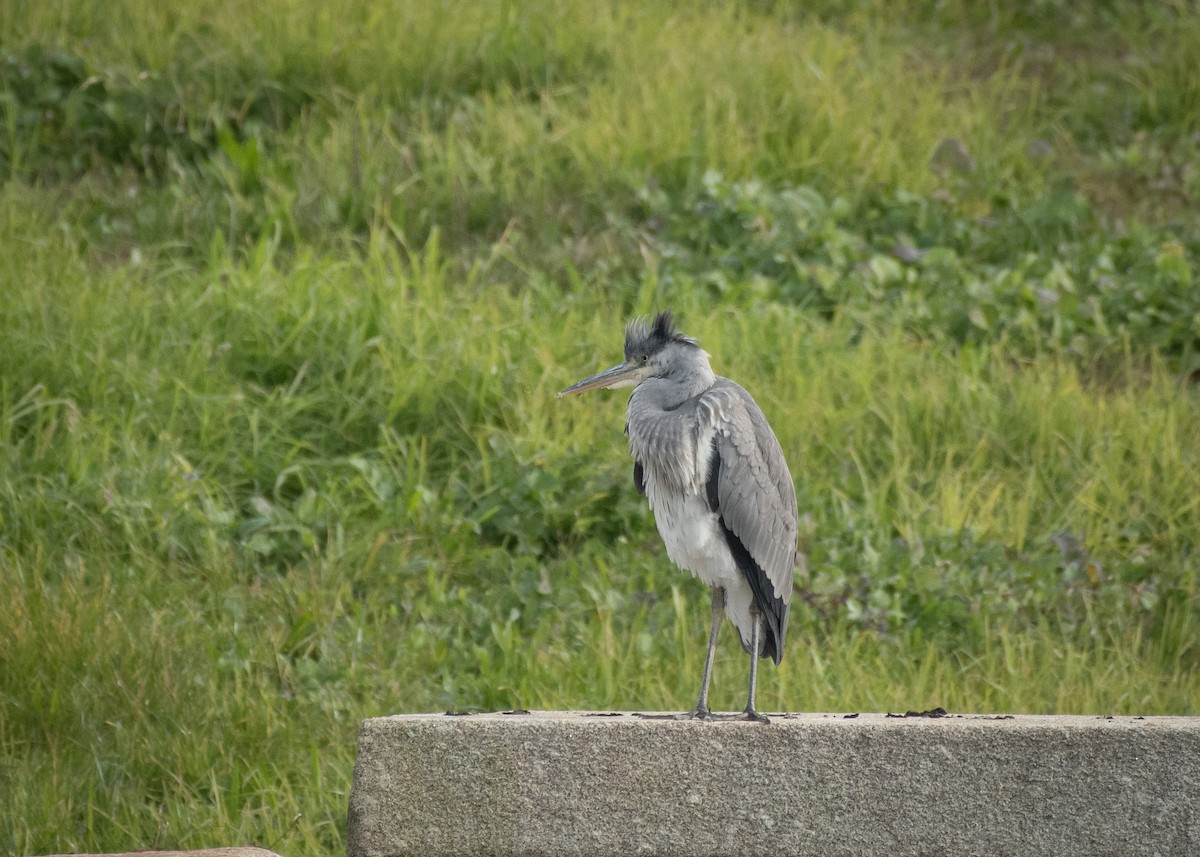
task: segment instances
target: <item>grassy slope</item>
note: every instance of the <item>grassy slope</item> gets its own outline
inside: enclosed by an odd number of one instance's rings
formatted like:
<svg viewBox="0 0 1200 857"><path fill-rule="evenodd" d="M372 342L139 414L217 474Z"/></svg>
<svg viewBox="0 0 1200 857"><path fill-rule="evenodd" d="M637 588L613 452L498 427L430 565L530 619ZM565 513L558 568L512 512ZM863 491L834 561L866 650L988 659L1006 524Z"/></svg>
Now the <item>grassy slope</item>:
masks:
<svg viewBox="0 0 1200 857"><path fill-rule="evenodd" d="M8 55L0 211L0 589L0 848L13 853L257 842L287 853L340 853L356 722L366 715L445 708L686 706L695 692L706 622L701 587L669 569L622 452L620 397L559 403L552 392L617 357L622 318L670 303L723 371L746 382L772 419L798 479L805 553L785 666L763 674L764 708L1200 713L1200 599L1195 578L1200 416L1188 382L1197 333L1187 298L1200 240L1190 159L1200 88L1192 63L1200 31L1189 5L1097 5L1085 16L1052 3L1031 19L948 4L871 5L814 18L714 3L701 15L647 4L348 4L211 2L165 13L128 2L6 4L0 34ZM716 705L739 705L745 659L727 634L717 667ZM964 139L977 169L930 171L928 158L946 135ZM897 242L927 251L919 266L895 261ZM37 42L67 52L54 62L26 47Z"/></svg>

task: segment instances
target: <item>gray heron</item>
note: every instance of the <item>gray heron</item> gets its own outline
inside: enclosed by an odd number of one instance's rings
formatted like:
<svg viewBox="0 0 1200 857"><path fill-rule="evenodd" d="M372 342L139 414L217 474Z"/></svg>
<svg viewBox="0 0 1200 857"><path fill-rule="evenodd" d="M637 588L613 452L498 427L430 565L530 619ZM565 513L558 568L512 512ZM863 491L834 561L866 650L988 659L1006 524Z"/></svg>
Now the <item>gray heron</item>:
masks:
<svg viewBox="0 0 1200 857"><path fill-rule="evenodd" d="M626 326L623 362L560 391L559 398L598 389L632 387L625 429L634 463L633 479L636 489L646 496L670 560L712 587L712 618L699 698L693 711L668 716L678 719L738 719L768 722L754 707L759 655L781 662L791 596L798 525L795 489L779 443L762 412L748 392L732 380L713 374L708 355L695 340L676 331L671 312L662 312L649 323L638 320ZM750 657L748 705L740 715L713 715L707 701L718 632L727 613Z"/></svg>

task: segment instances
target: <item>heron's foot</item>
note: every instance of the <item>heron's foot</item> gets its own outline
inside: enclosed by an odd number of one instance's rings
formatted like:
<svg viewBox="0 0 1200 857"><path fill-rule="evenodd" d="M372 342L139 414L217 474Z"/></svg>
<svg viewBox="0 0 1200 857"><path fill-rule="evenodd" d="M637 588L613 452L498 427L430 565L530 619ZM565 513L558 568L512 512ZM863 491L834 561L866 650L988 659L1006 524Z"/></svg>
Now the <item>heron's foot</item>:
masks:
<svg viewBox="0 0 1200 857"><path fill-rule="evenodd" d="M755 722L765 724L769 724L770 720L767 716L752 709L747 709L740 713L734 714L710 715L707 719L718 721L732 721Z"/></svg>

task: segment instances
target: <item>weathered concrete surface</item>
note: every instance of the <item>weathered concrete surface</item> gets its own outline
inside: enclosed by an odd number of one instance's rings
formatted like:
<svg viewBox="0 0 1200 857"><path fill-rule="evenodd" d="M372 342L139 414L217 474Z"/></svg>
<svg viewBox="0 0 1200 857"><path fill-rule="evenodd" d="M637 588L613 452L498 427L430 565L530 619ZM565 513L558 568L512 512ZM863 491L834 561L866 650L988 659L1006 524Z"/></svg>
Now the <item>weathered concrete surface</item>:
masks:
<svg viewBox="0 0 1200 857"><path fill-rule="evenodd" d="M280 857L273 852L262 848L245 846L185 851L147 851L100 854L50 855L46 857Z"/></svg>
<svg viewBox="0 0 1200 857"><path fill-rule="evenodd" d="M398 857L402 855L919 855L1123 855L1200 855L1200 718L1014 717L889 718L879 714L774 716L771 724L680 722L572 713L416 715L365 720L361 728L349 810L348 857Z"/></svg>

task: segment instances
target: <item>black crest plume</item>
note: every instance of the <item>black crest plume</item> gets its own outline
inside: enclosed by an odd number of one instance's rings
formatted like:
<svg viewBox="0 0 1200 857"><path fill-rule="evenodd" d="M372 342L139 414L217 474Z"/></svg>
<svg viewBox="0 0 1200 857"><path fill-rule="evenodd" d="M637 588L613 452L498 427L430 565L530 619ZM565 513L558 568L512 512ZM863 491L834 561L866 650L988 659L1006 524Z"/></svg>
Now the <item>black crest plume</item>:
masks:
<svg viewBox="0 0 1200 857"><path fill-rule="evenodd" d="M643 355L652 356L668 344L673 343L692 345L698 345L696 340L683 334L676 330L672 313L668 311L659 312L648 325L645 319L638 319L630 323L626 329L624 353L627 360L631 360Z"/></svg>

